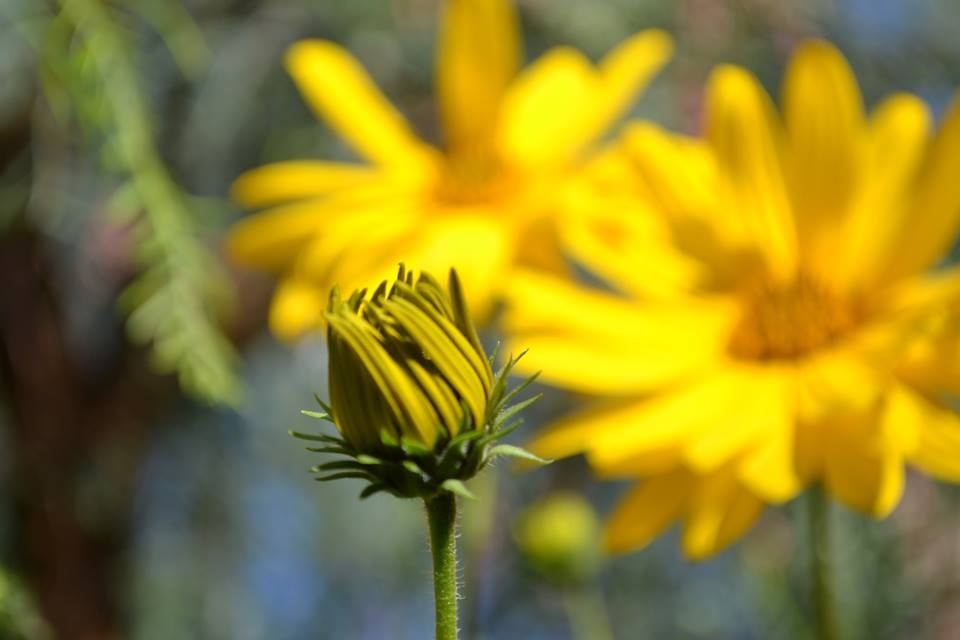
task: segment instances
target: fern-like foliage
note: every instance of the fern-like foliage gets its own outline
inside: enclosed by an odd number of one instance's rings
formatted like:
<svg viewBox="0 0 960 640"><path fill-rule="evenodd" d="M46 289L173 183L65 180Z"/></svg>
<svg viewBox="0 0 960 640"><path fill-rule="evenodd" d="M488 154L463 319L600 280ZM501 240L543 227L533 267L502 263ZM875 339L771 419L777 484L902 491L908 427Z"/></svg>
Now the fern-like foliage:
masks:
<svg viewBox="0 0 960 640"><path fill-rule="evenodd" d="M152 361L160 372L176 372L184 390L210 403L234 405L240 401L240 386L234 372L235 352L219 328L217 318L232 297L231 286L215 256L199 236L198 227L191 214L188 199L171 176L155 145L151 114L140 86L135 53L116 11L100 0L59 0L57 13L51 13L35 41L39 54L43 83L53 110L58 117L72 116L98 145L104 166L126 182L120 188L125 209L135 211L136 258L142 272L122 294L118 303L128 318L128 333L133 340L152 346Z"/></svg>

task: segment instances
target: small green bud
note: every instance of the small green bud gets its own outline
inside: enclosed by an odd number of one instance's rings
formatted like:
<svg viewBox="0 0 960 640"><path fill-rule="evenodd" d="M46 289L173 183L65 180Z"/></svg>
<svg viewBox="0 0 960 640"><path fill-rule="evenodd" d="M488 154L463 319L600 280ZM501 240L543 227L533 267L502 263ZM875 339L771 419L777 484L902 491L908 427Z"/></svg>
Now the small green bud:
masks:
<svg viewBox="0 0 960 640"><path fill-rule="evenodd" d="M346 455L347 459L319 465L314 470L325 475L320 480L348 477L366 478L372 483L362 494L362 498L382 490L403 497L428 497L440 491L469 494L462 482L473 476L496 456L534 457L520 448L493 444L520 424L520 420L509 421L537 398L506 406L533 378L508 392L505 379L518 359L512 359L495 375L472 324L456 272L451 270L447 292L427 273L416 277L401 265L396 281L383 283L370 295L360 289L344 300L337 289L332 291L325 315L328 328L330 406L322 405L326 413L304 412L334 422L341 436L297 436L326 442L317 451Z"/></svg>
<svg viewBox="0 0 960 640"><path fill-rule="evenodd" d="M536 571L552 582L562 585L584 584L594 577L601 567L602 557L600 546L600 526L593 508L584 498L572 492L562 491L554 494L526 510L516 521L513 530L514 538L526 562Z"/></svg>

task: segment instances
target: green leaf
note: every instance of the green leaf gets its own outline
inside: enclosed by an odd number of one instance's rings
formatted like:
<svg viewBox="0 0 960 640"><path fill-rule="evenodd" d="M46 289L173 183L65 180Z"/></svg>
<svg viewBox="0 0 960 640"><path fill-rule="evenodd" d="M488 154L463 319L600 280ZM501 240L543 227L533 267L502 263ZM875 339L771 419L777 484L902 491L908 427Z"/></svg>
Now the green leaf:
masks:
<svg viewBox="0 0 960 640"><path fill-rule="evenodd" d="M301 410L300 413L305 416L308 417L321 420L330 421L332 422L332 418L328 413L324 412L319 412L308 410Z"/></svg>

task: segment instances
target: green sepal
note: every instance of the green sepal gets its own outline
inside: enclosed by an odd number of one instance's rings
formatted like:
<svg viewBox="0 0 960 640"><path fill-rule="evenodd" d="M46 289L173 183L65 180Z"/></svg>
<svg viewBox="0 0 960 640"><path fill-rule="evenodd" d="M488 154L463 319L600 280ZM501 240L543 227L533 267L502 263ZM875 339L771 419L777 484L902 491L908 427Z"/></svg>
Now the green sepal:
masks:
<svg viewBox="0 0 960 640"><path fill-rule="evenodd" d="M415 456L428 456L433 455L433 450L416 441L406 438L402 438L400 446L405 453Z"/></svg>
<svg viewBox="0 0 960 640"><path fill-rule="evenodd" d="M531 397L508 407L499 414L496 419L498 423L505 423L519 413L539 400L544 396L541 392Z"/></svg>
<svg viewBox="0 0 960 640"><path fill-rule="evenodd" d="M471 492L461 480L454 479L450 479L443 482L440 486L441 490L448 491L462 497L472 500L477 500L476 496Z"/></svg>
<svg viewBox="0 0 960 640"><path fill-rule="evenodd" d="M341 479L360 479L369 480L369 476L365 473L353 471L347 471L345 472L337 473L326 476L316 477L314 479L319 482L326 482Z"/></svg>
<svg viewBox="0 0 960 640"><path fill-rule="evenodd" d="M314 393L314 398L317 403L325 413L331 416L333 415L333 411L331 406L322 400L318 393Z"/></svg>
<svg viewBox="0 0 960 640"><path fill-rule="evenodd" d="M419 476L424 473L420 466L412 460L405 460L401 462L403 468L411 473Z"/></svg>
<svg viewBox="0 0 960 640"><path fill-rule="evenodd" d="M352 455L352 450L339 446L323 446L321 447L307 447L305 450L316 453L324 453L346 455Z"/></svg>
<svg viewBox="0 0 960 640"><path fill-rule="evenodd" d="M357 470L366 472L364 468L366 465L353 459L347 459L345 460L339 460L322 463L311 467L310 471L313 473L317 473L338 470Z"/></svg>
<svg viewBox="0 0 960 640"><path fill-rule="evenodd" d="M478 430L470 430L468 431L463 431L453 438L448 445L448 448L456 448L467 442L481 438L483 436L483 432Z"/></svg>
<svg viewBox="0 0 960 640"><path fill-rule="evenodd" d="M510 457L535 462L539 464L548 464L553 461L542 458L520 447L507 444L502 444L490 448L487 452L487 459L490 460L500 457Z"/></svg>
<svg viewBox="0 0 960 640"><path fill-rule="evenodd" d="M380 483L373 483L364 488L359 495L359 500L364 500L377 493L390 491L387 485Z"/></svg>
<svg viewBox="0 0 960 640"><path fill-rule="evenodd" d="M478 445L484 447L507 436L524 424L523 418L519 418L503 428L499 429L484 437L478 442Z"/></svg>
<svg viewBox="0 0 960 640"><path fill-rule="evenodd" d="M382 443L388 447L399 447L400 443L398 439L391 434L385 429L380 429L380 439Z"/></svg>
<svg viewBox="0 0 960 640"><path fill-rule="evenodd" d="M302 415L316 419L328 421L332 421L331 415L326 412L320 412L309 410L301 410L300 412Z"/></svg>
<svg viewBox="0 0 960 640"><path fill-rule="evenodd" d="M298 439L312 441L325 442L340 445L345 443L345 441L337 437L324 434L308 434L292 430L288 430L288 434Z"/></svg>

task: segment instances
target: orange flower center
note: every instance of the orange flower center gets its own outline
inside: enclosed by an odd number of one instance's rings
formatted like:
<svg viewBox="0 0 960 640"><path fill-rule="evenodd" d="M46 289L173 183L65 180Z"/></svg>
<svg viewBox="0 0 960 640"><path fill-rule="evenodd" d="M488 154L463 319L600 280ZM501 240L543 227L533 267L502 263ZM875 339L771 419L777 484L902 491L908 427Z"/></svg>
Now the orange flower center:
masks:
<svg viewBox="0 0 960 640"><path fill-rule="evenodd" d="M858 324L862 314L857 304L834 293L817 281L801 274L792 284L775 286L766 281L755 282L743 289L742 296L742 316L732 335L730 350L737 357L749 360L774 360L795 359L834 343Z"/></svg>
<svg viewBox="0 0 960 640"><path fill-rule="evenodd" d="M504 201L515 188L515 180L499 158L484 150L464 150L454 154L448 155L440 168L434 196L439 203L452 206L462 206L492 204Z"/></svg>

